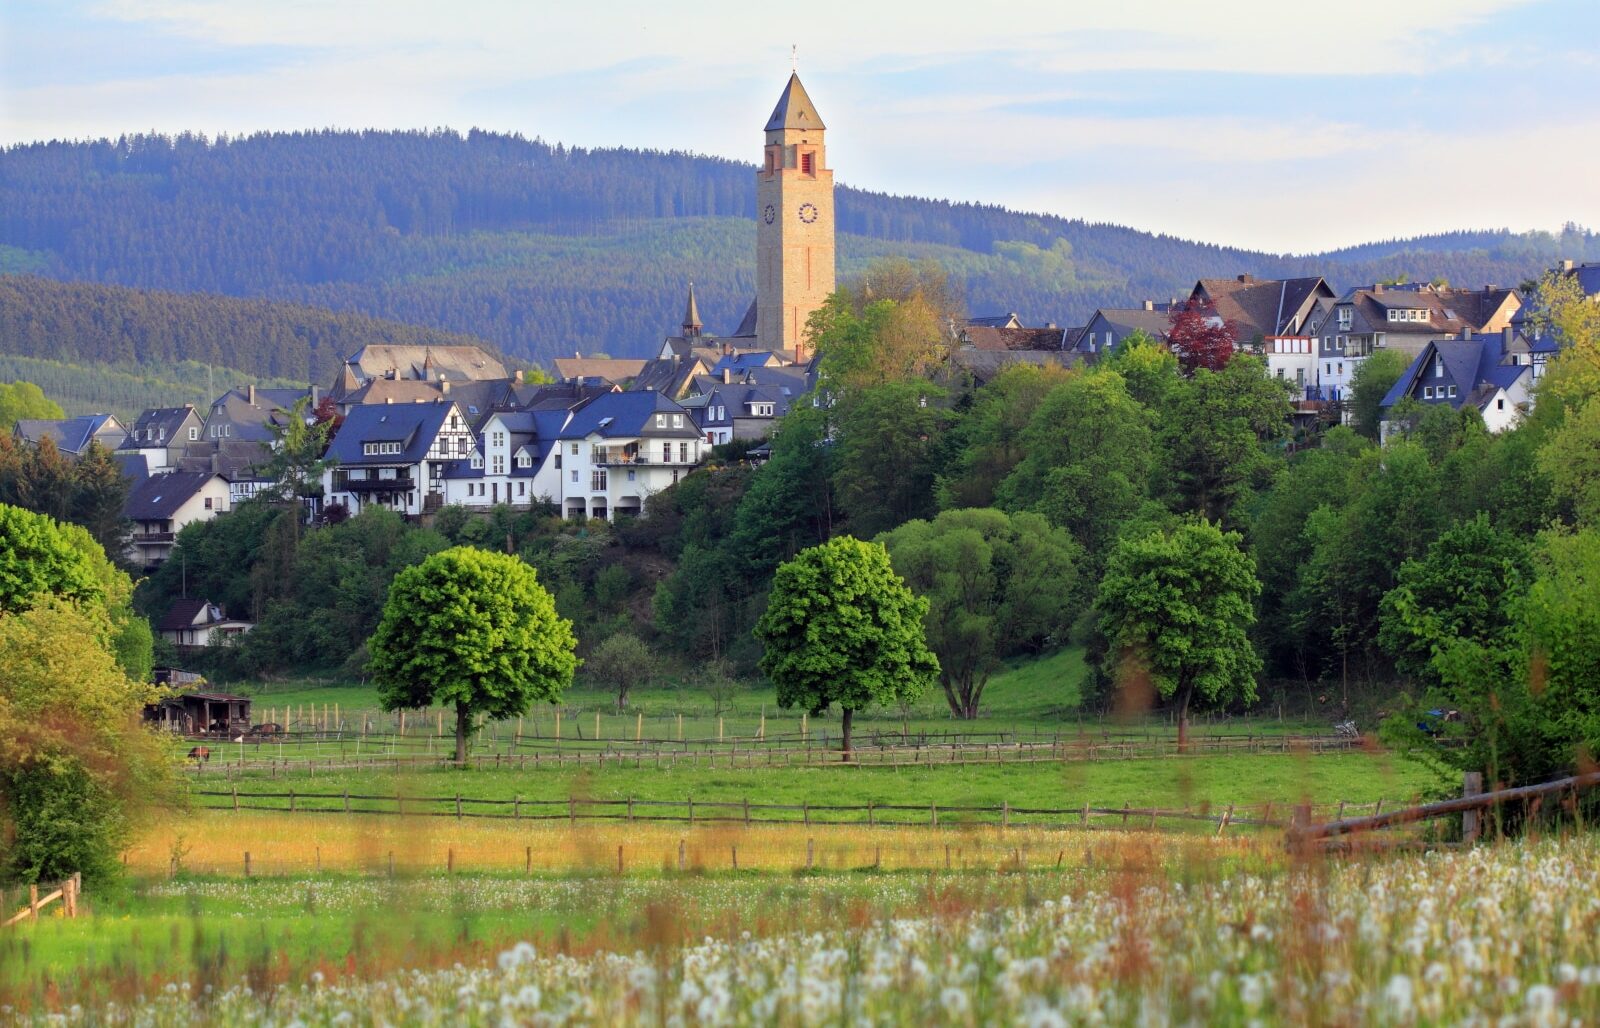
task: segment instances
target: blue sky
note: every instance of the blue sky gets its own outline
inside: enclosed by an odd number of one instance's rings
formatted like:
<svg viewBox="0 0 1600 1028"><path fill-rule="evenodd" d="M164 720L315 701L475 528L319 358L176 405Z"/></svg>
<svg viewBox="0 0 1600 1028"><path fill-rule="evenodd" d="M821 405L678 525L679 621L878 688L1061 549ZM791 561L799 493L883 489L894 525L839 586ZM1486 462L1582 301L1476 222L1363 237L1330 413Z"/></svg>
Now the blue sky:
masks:
<svg viewBox="0 0 1600 1028"><path fill-rule="evenodd" d="M712 0L679 5L619 0L0 0L0 143L146 130L224 132L322 127L487 127L581 145L677 148L754 161L765 121L798 44L801 74L829 127L830 158L840 182L883 191L990 202L1277 251L1299 252L1460 227L1558 228L1567 219L1600 227L1600 0L1210 0L1012 0L982 5L906 0L818 0L776 17L763 5Z"/></svg>

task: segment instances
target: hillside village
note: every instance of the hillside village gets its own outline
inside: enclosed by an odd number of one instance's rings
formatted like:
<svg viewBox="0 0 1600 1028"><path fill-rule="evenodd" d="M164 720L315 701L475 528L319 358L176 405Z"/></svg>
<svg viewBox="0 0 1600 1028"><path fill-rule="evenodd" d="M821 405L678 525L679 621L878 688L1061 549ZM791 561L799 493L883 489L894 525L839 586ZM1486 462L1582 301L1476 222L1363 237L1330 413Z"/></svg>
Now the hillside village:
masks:
<svg viewBox="0 0 1600 1028"><path fill-rule="evenodd" d="M834 290L834 206L823 122L796 74L787 82L767 123L758 180L757 291L739 324L723 335L707 330L693 284L686 283L683 318L647 360L578 355L553 360L549 382L509 370L501 358L476 346L368 344L348 355L333 381L306 389L230 388L208 406L145 409L130 425L104 412L16 423L14 441L33 447L47 440L71 460L96 444L110 451L127 482L128 564L150 572L165 562L184 526L221 516L252 496L284 493L286 483L269 470L293 420L328 429L313 488L299 488L310 521L328 522L378 506L412 519L428 519L445 507L549 509L568 519L639 517L649 501L713 458L760 463L776 425L796 403L826 403L827 390L817 388L826 360L809 350L808 320ZM1554 337L1518 289L1491 284L1476 288L1436 283L1378 283L1337 294L1322 277L1271 280L1244 274L1198 280L1186 297L1097 311L1082 326L1064 327L1013 312L953 318L932 345L942 359L929 376L960 396L1015 365L1089 368L1135 337L1178 345L1179 324L1207 334L1230 352L1253 354L1291 393L1294 425L1300 436L1349 420L1350 387L1364 360L1384 350L1403 354L1410 364L1383 399L1384 412L1405 401L1478 410L1490 431L1506 430L1528 414L1545 364L1558 350ZM1592 297L1600 296L1600 264L1565 262L1555 269Z"/></svg>

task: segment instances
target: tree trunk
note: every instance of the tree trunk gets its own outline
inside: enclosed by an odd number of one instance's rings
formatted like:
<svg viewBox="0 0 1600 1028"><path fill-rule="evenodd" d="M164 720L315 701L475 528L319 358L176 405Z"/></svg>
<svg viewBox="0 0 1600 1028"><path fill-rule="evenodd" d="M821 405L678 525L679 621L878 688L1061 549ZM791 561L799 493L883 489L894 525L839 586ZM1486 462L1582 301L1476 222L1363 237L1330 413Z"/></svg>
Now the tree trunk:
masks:
<svg viewBox="0 0 1600 1028"><path fill-rule="evenodd" d="M852 748L852 736L853 708L842 708L842 743L843 759L848 763Z"/></svg>
<svg viewBox="0 0 1600 1028"><path fill-rule="evenodd" d="M1180 754L1189 752L1189 708L1192 696L1192 687L1185 687L1180 703L1179 716L1178 750Z"/></svg>
<svg viewBox="0 0 1600 1028"><path fill-rule="evenodd" d="M455 738L455 762L458 767L464 767L467 759L467 745L470 726L470 711L465 703L458 703L456 713Z"/></svg>

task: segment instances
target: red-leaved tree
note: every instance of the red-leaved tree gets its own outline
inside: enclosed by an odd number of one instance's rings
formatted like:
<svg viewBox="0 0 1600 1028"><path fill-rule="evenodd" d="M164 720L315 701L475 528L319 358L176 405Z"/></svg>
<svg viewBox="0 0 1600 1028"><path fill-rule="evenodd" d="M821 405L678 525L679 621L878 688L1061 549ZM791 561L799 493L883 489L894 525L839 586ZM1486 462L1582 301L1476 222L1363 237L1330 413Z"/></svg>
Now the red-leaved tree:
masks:
<svg viewBox="0 0 1600 1028"><path fill-rule="evenodd" d="M1236 326L1233 322L1218 318L1214 305L1192 296L1180 307L1174 307L1171 312L1167 341L1186 373L1192 375L1195 370L1203 368L1217 372L1226 365L1233 355Z"/></svg>

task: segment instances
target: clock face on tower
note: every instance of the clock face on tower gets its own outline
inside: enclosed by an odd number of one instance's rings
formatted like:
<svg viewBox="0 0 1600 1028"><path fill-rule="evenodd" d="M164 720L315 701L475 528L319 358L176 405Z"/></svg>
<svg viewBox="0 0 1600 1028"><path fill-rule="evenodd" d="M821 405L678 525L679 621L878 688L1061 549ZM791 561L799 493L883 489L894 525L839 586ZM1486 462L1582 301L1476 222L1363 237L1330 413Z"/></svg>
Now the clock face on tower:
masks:
<svg viewBox="0 0 1600 1028"><path fill-rule="evenodd" d="M817 220L819 213L817 206L812 203L808 202L801 205L798 210L798 216L803 223L809 224L813 223Z"/></svg>
<svg viewBox="0 0 1600 1028"><path fill-rule="evenodd" d="M770 225L774 222L776 213L775 208L771 203L765 206L763 214L764 220L766 224Z"/></svg>

